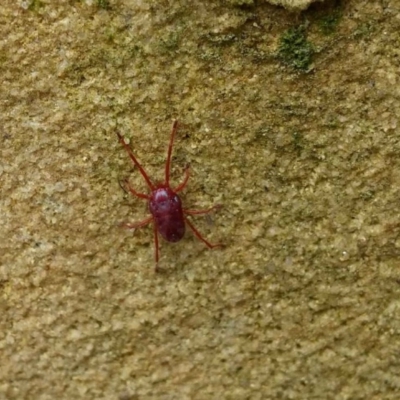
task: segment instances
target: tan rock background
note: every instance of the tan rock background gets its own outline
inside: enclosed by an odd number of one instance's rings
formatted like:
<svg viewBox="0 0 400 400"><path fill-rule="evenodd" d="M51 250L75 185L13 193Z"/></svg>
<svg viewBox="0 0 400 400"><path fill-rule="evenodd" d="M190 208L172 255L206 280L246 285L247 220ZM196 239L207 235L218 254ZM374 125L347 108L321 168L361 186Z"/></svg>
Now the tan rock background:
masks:
<svg viewBox="0 0 400 400"><path fill-rule="evenodd" d="M400 386L399 350L400 346L400 81L400 6L398 0L337 2L325 1L296 14L270 4L236 5L225 2L101 0L95 1L3 0L0 9L0 218L0 399L398 399ZM179 244L161 243L161 274L154 274L153 237L150 227L132 233L117 226L122 221L137 221L147 215L145 203L122 192L117 181L128 176L137 190L146 190L143 180L116 139L117 128L129 141L151 177L162 179L169 132L173 118L181 120L173 158L173 183L180 183L185 165L189 162L193 173L182 197L186 206L204 208L219 202L225 207L210 217L195 218L196 225L210 241L225 241L225 249L210 251L189 233Z"/></svg>
<svg viewBox="0 0 400 400"><path fill-rule="evenodd" d="M297 11L306 9L309 5L317 1L325 1L323 0L264 0L271 4L278 5L282 6L289 10L293 11ZM232 2L237 4L239 3L250 4L248 3L253 4L253 0L229 0Z"/></svg>

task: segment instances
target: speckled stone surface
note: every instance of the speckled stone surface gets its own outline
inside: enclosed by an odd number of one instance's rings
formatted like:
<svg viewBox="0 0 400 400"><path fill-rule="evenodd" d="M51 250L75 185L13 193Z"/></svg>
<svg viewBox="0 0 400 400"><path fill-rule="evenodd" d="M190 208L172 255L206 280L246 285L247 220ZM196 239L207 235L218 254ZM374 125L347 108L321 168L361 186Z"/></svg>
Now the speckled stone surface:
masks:
<svg viewBox="0 0 400 400"><path fill-rule="evenodd" d="M3 1L0 10L0 399L58 400L215 399L399 399L400 382L400 213L400 67L399 58L400 26L399 1L322 2L299 14L265 3L240 8L224 2L88 1ZM146 191L145 183L116 138L115 131L121 131L152 178L162 180L171 121L176 117L181 121L173 157L172 182L180 184L186 164L191 165L191 177L182 197L186 208L206 208L219 202L224 207L210 216L192 219L200 231L212 242L223 241L227 247L210 251L189 232L180 243L161 243L161 273L154 274L153 235L151 228L129 232L118 225L141 220L148 214L145 202L122 191L118 181L127 177L137 190ZM307 35L296 43L311 43L312 59L305 71L295 69L279 53L284 33ZM294 56L303 57L302 48L295 47Z"/></svg>
<svg viewBox="0 0 400 400"><path fill-rule="evenodd" d="M323 0L266 0L268 3L281 6L289 10L294 11L304 10L308 7L313 3L317 1L325 1Z"/></svg>

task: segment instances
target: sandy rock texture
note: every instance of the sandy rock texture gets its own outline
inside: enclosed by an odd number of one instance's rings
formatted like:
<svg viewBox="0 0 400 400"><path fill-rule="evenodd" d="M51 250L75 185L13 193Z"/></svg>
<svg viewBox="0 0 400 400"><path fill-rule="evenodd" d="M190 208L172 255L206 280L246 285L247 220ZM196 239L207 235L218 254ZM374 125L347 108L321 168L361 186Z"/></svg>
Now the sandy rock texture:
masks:
<svg viewBox="0 0 400 400"><path fill-rule="evenodd" d="M289 10L294 11L304 10L308 8L311 4L316 2L317 1L325 1L323 0L265 0L270 4L283 6L285 8Z"/></svg>
<svg viewBox="0 0 400 400"><path fill-rule="evenodd" d="M400 221L399 210L400 188L400 9L398 0L370 1L319 1L297 14L265 2L243 5L220 1L173 1L93 0L89 1L2 0L0 12L0 400L267 399L399 399L400 382ZM183 240L174 244L161 242L160 274L154 272L153 231L150 226L131 232L120 223L140 221L148 216L146 202L123 191L118 183L127 177L135 190L147 193L148 187L117 139L116 130L123 135L154 182L162 181L170 129L174 118L180 121L172 161L172 187L182 182L186 165L190 165L191 176L181 198L187 209L204 209L220 203L224 207L209 215L190 218L202 234L211 242L223 241L225 248L210 250L188 230Z"/></svg>

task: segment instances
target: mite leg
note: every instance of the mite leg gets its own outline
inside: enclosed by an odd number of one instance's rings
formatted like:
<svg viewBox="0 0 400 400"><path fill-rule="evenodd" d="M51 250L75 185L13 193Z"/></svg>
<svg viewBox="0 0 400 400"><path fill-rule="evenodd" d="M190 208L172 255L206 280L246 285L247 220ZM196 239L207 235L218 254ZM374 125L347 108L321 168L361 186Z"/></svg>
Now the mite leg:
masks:
<svg viewBox="0 0 400 400"><path fill-rule="evenodd" d="M188 165L185 169L185 174L184 181L177 187L174 190L175 193L179 193L180 191L184 189L188 181L189 177L189 167Z"/></svg>
<svg viewBox="0 0 400 400"><path fill-rule="evenodd" d="M213 211L214 210L220 209L223 206L219 204L218 204L208 209L202 210L191 210L185 209L183 210L185 214L192 215L200 215L209 213Z"/></svg>
<svg viewBox="0 0 400 400"><path fill-rule="evenodd" d="M211 249L212 248L218 247L222 247L224 245L221 243L213 244L206 240L194 226L185 216L185 220L188 225L191 229L196 237L201 241L206 244L207 247Z"/></svg>
<svg viewBox="0 0 400 400"><path fill-rule="evenodd" d="M166 186L169 186L170 172L171 157L174 139L178 126L178 122L176 119L173 123L171 132L170 137L169 148L168 146L167 160L165 166L165 182Z"/></svg>
<svg viewBox="0 0 400 400"><path fill-rule="evenodd" d="M155 271L156 273L159 272L158 264L159 260L159 250L158 233L156 223L154 223L154 235L155 253L155 263L156 261L155 267Z"/></svg>
<svg viewBox="0 0 400 400"><path fill-rule="evenodd" d="M137 229L142 227L148 224L153 221L153 216L151 216L141 221L134 223L121 223L120 226L130 229Z"/></svg>
<svg viewBox="0 0 400 400"><path fill-rule="evenodd" d="M153 184L145 171L134 155L130 147L125 141L125 140L121 135L119 132L116 132L120 142L124 147L128 153L131 159L135 165L139 170L146 182L151 190L154 190L155 188Z"/></svg>
<svg viewBox="0 0 400 400"><path fill-rule="evenodd" d="M149 200L150 197L146 194L138 192L134 189L132 187L127 179L125 179L123 185L120 181L120 186L124 191L128 191L127 190L133 195L139 198Z"/></svg>

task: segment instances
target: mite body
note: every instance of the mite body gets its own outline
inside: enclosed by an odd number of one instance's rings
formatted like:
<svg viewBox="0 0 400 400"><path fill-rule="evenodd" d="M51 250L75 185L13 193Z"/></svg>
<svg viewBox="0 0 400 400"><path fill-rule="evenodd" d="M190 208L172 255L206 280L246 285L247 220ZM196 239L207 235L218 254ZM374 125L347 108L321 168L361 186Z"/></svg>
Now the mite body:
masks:
<svg viewBox="0 0 400 400"><path fill-rule="evenodd" d="M182 203L179 196L168 187L164 187L162 186L153 191L151 194L149 202L149 210L153 217L159 233L166 241L173 242L178 242L183 238L185 231L184 212L183 214Z"/></svg>
<svg viewBox="0 0 400 400"><path fill-rule="evenodd" d="M123 224L126 228L135 229L153 223L155 248L156 271L159 260L159 251L158 232L167 242L178 242L183 238L185 231L185 225L187 224L197 238L203 242L209 248L219 247L221 244L212 244L206 240L188 219L186 215L197 215L206 214L220 207L218 205L205 210L191 210L183 208L181 200L178 193L184 189L189 179L189 169L186 167L184 181L173 190L170 185L170 168L172 151L175 134L177 130L178 122L174 121L172 128L165 167L165 182L158 184L153 184L149 177L134 155L131 149L119 132L117 134L119 140L128 153L131 159L145 180L150 190L150 194L140 193L135 190L126 179L124 188L133 195L148 201L148 206L151 216L140 222Z"/></svg>

